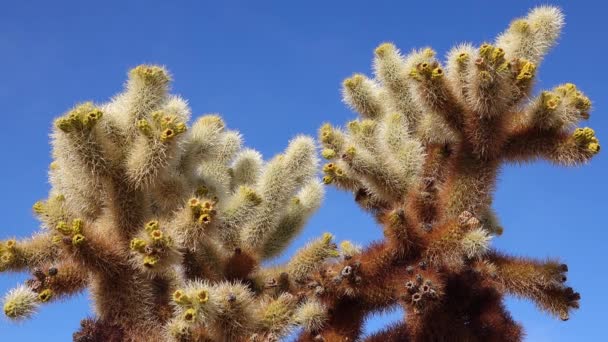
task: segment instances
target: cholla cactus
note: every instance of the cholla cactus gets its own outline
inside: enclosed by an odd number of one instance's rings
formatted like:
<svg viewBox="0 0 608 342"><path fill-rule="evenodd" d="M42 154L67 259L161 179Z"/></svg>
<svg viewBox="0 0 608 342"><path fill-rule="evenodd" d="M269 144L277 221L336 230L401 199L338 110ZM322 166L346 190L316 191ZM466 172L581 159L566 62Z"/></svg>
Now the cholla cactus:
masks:
<svg viewBox="0 0 608 342"><path fill-rule="evenodd" d="M325 325L311 334L303 334L299 340L351 341L359 339L363 322L367 314L401 305L407 313L402 322L370 337L368 341L517 341L522 339L522 330L503 307L503 295L513 295L534 301L540 309L566 321L573 309L578 308L580 295L565 285L567 266L555 260L545 261L511 257L490 248L491 239L503 231L491 207L497 173L502 163L529 161L542 158L560 165L584 164L599 151L600 146L592 128L573 128L580 120L589 118L592 103L574 84L566 83L533 96L532 91L537 69L544 55L555 42L564 22L559 8L537 7L524 18L515 20L493 43L485 43L478 47L465 43L450 50L444 67L437 59L433 50L426 48L403 55L392 43L381 44L375 51L373 80L357 73L343 82L344 101L361 116L343 129L326 124L320 128L319 136L324 148L322 154L329 162L323 166L324 182L354 193L357 203L375 216L384 229L385 240L347 255L342 262L325 267L310 281L319 287L319 299L331 312Z"/></svg>
<svg viewBox="0 0 608 342"><path fill-rule="evenodd" d="M284 153L265 163L258 152L243 148L239 133L227 130L220 116L207 114L188 126L190 111L184 99L168 95L170 77L164 68L144 64L132 70L124 91L107 104L82 103L55 121L52 162L49 173L52 189L48 199L35 203L33 208L44 230L30 239L0 243L0 271L30 271L34 277L5 295L4 313L13 320L28 318L46 302L61 299L88 288L94 297L95 317L83 320L75 341L278 341L298 328L300 341L359 341L362 325L368 314L402 305L408 313L404 321L368 338L369 341L483 341L522 340L522 331L502 305L503 295L510 294L531 299L542 309L565 320L581 296L565 285L567 266L556 261L540 261L507 256L490 248L491 239L503 231L490 205L497 172L501 164L544 158L562 165L584 164L599 151L599 142L590 128L572 128L579 120L589 118L591 101L572 84L563 84L529 100L537 67L558 36L564 20L558 8L540 7L516 22L492 44L456 46L450 53L444 70L429 47L403 56L393 44L384 43L376 49L374 80L358 74L344 81L344 99L362 117L349 123L345 130L326 124L319 130L325 164L323 182L354 193L360 206L376 216L385 233L385 240L363 248L345 240L338 246L329 232L303 247L286 264L262 268L261 261L279 255L320 205L324 188L315 178L317 159L313 140L303 136L293 139Z"/></svg>
<svg viewBox="0 0 608 342"><path fill-rule="evenodd" d="M64 298L88 288L93 298L96 317L82 321L82 329L73 335L76 341L243 340L250 339L277 340L299 325L315 329L321 326L325 312L323 304L274 288L305 277L326 259L338 256L337 248L329 234L303 251L282 270L260 268L261 262L282 252L319 206L324 192L323 185L314 177L319 167L314 140L303 135L293 139L284 153L265 163L258 151L242 148L242 138L237 132L229 130L218 115L201 116L189 128L190 109L183 99L168 94L170 76L163 67L142 64L131 71L124 91L107 104L81 103L58 118L52 135L53 159L49 172L52 188L48 199L35 203L33 209L42 224L43 232L29 239L3 241L0 245L0 271L32 271L33 278L8 293L4 301L4 313L13 320L28 318L46 302Z"/></svg>

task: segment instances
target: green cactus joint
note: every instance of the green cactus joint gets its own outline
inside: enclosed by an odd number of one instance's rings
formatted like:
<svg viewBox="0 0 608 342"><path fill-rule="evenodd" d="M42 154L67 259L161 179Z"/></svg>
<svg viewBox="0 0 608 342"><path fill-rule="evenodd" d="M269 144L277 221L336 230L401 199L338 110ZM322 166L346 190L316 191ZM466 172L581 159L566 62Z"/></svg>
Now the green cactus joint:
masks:
<svg viewBox="0 0 608 342"><path fill-rule="evenodd" d="M52 290L48 289L46 289L39 293L38 297L39 301L43 303L47 302L51 300L53 296L53 294Z"/></svg>
<svg viewBox="0 0 608 342"><path fill-rule="evenodd" d="M85 242L86 238L81 234L75 234L72 238L72 245L76 247L80 246Z"/></svg>

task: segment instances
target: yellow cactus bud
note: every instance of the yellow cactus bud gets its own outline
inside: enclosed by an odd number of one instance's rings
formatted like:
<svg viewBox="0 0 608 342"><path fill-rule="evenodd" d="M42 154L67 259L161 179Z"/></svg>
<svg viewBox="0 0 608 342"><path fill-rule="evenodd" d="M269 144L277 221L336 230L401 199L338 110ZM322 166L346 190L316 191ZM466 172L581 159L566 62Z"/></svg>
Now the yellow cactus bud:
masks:
<svg viewBox="0 0 608 342"><path fill-rule="evenodd" d="M58 169L59 166L57 162L56 161L52 161L54 162L51 162L49 166L50 170L54 171Z"/></svg>
<svg viewBox="0 0 608 342"><path fill-rule="evenodd" d="M247 201L256 205L260 204L262 201L262 199L255 190L249 187L245 186L241 186L240 188L239 186L239 191Z"/></svg>
<svg viewBox="0 0 608 342"><path fill-rule="evenodd" d="M364 82L365 78L365 76L361 74L356 74L351 77L346 79L342 82L344 87L352 90L359 86Z"/></svg>
<svg viewBox="0 0 608 342"><path fill-rule="evenodd" d="M423 49L422 53L424 57L429 58L433 58L436 54L436 53L432 48L426 47L428 48Z"/></svg>
<svg viewBox="0 0 608 342"><path fill-rule="evenodd" d="M86 238L81 234L75 234L72 238L72 245L77 247L81 245L85 242Z"/></svg>
<svg viewBox="0 0 608 342"><path fill-rule="evenodd" d="M177 118L175 115L166 115L162 117L160 121L161 127L162 129L173 127L175 122Z"/></svg>
<svg viewBox="0 0 608 342"><path fill-rule="evenodd" d="M145 231L150 232L159 229L159 222L156 220L152 220L147 223L146 223L145 227Z"/></svg>
<svg viewBox="0 0 608 342"><path fill-rule="evenodd" d="M72 233L77 234L81 234L83 230L84 225L84 221L81 219L77 218L72 221Z"/></svg>
<svg viewBox="0 0 608 342"><path fill-rule="evenodd" d="M137 238L135 238L131 240L130 245L130 249L134 251L136 251L142 253L144 252L146 246L146 242L144 240Z"/></svg>
<svg viewBox="0 0 608 342"><path fill-rule="evenodd" d="M40 215L44 213L45 209L45 203L42 201L37 201L33 206L32 208L35 213L35 214Z"/></svg>
<svg viewBox="0 0 608 342"><path fill-rule="evenodd" d="M589 152L590 151L594 154L595 154L599 153L600 149L600 147L599 143L597 143L593 142L588 145Z"/></svg>
<svg viewBox="0 0 608 342"><path fill-rule="evenodd" d="M329 160L330 159L332 159L336 157L336 151L332 149L326 148L322 150L322 157Z"/></svg>
<svg viewBox="0 0 608 342"><path fill-rule="evenodd" d="M196 209L199 210L202 208L201 203L199 199L194 197L195 198L191 198L188 202L188 206L192 209Z"/></svg>
<svg viewBox="0 0 608 342"><path fill-rule="evenodd" d="M145 65L141 65L136 67L130 71L130 76L134 78L138 78L151 85L163 85L169 83L170 77L166 71L166 70L161 67L157 66Z"/></svg>
<svg viewBox="0 0 608 342"><path fill-rule="evenodd" d="M357 133L359 132L361 127L360 124L359 120L353 120L349 122L348 121L347 126L348 128L351 133Z"/></svg>
<svg viewBox="0 0 608 342"><path fill-rule="evenodd" d="M40 302L47 302L52 299L53 295L53 294L52 290L48 289L46 289L39 293L38 298Z"/></svg>
<svg viewBox="0 0 608 342"><path fill-rule="evenodd" d="M203 304L207 302L209 299L209 293L205 290L201 290L197 292L197 298L199 302L199 303Z"/></svg>
<svg viewBox="0 0 608 342"><path fill-rule="evenodd" d="M515 32L523 33L526 32L530 29L530 26L528 22L524 19L513 20L509 28Z"/></svg>
<svg viewBox="0 0 608 342"><path fill-rule="evenodd" d="M596 136L594 130L588 127L584 127L586 128L577 128L574 133L574 135L575 139L583 141L589 141Z"/></svg>
<svg viewBox="0 0 608 342"><path fill-rule="evenodd" d="M479 48L478 52L480 56L487 60L491 59L493 51L494 51L494 46L490 45L491 44L483 43Z"/></svg>
<svg viewBox="0 0 608 342"><path fill-rule="evenodd" d="M536 67L534 63L525 60L520 71L516 78L517 80L526 81L524 80L529 80L533 78L535 73Z"/></svg>
<svg viewBox="0 0 608 342"><path fill-rule="evenodd" d="M584 112L588 112L591 108L591 102L589 98L579 93L575 95L575 107L580 110Z"/></svg>
<svg viewBox="0 0 608 342"><path fill-rule="evenodd" d="M159 242L157 241L162 241L164 235L162 231L160 230L154 230L150 232L149 233L150 236L154 241Z"/></svg>
<svg viewBox="0 0 608 342"><path fill-rule="evenodd" d="M5 245L6 249L10 251L14 249L16 245L16 240L14 239L10 239L6 241Z"/></svg>
<svg viewBox="0 0 608 342"><path fill-rule="evenodd" d="M72 121L70 119L63 117L55 120L55 126L62 131L68 133L72 131L73 129Z"/></svg>
<svg viewBox="0 0 608 342"><path fill-rule="evenodd" d="M161 134L160 139L163 142L167 142L174 138L176 135L176 131L170 128L166 128Z"/></svg>
<svg viewBox="0 0 608 342"><path fill-rule="evenodd" d="M181 305L187 305L191 304L191 301L189 297L181 290L177 290L173 293L172 297L174 302Z"/></svg>
<svg viewBox="0 0 608 342"><path fill-rule="evenodd" d="M496 64L498 64L504 62L504 58L505 54L504 50L501 48L494 48L491 54L491 60Z"/></svg>
<svg viewBox="0 0 608 342"><path fill-rule="evenodd" d="M151 118L158 124L161 124L161 120L164 115L165 114L161 111L155 111L151 114Z"/></svg>
<svg viewBox="0 0 608 342"><path fill-rule="evenodd" d="M432 71L430 64L426 62L425 62L418 64L417 69L418 73L426 76L431 75Z"/></svg>
<svg viewBox="0 0 608 342"><path fill-rule="evenodd" d="M355 156L356 152L356 148L353 146L351 146L347 148L345 152L345 156L348 158L351 158Z"/></svg>
<svg viewBox="0 0 608 342"><path fill-rule="evenodd" d="M205 214L200 215L200 217L198 219L199 224L210 224L212 220L211 216L210 215L205 213Z"/></svg>
<svg viewBox="0 0 608 342"><path fill-rule="evenodd" d="M327 232L322 235L322 239L323 243L328 244L332 241L334 237L333 234Z"/></svg>
<svg viewBox="0 0 608 342"><path fill-rule="evenodd" d="M146 136L150 136L152 133L152 128L147 120L143 119L142 119L137 122L137 127L140 132Z"/></svg>
<svg viewBox="0 0 608 342"><path fill-rule="evenodd" d="M196 321L197 314L197 310L193 308L189 308L184 312L183 317L186 322L192 323Z"/></svg>
<svg viewBox="0 0 608 342"><path fill-rule="evenodd" d="M51 240L52 243L54 244L58 244L62 242L62 237L58 235L54 235Z"/></svg>
<svg viewBox="0 0 608 342"><path fill-rule="evenodd" d="M201 203L201 205L203 209L203 210L207 210L208 211L212 209L213 209L213 205L212 203L208 201L205 201Z"/></svg>
<svg viewBox="0 0 608 342"><path fill-rule="evenodd" d="M64 235L71 235L72 231L71 227L64 221L59 221L56 226L56 230L63 234Z"/></svg>
<svg viewBox="0 0 608 342"><path fill-rule="evenodd" d="M327 173L331 173L336 170L336 165L333 163L328 163L323 166L323 172Z"/></svg>
<svg viewBox="0 0 608 342"><path fill-rule="evenodd" d="M464 52L461 52L457 57L457 61L462 64L463 63L467 62L469 60L470 56L468 53Z"/></svg>
<svg viewBox="0 0 608 342"><path fill-rule="evenodd" d="M510 70L511 66L511 63L506 61L502 63L495 69L499 72L502 72Z"/></svg>
<svg viewBox="0 0 608 342"><path fill-rule="evenodd" d="M578 93L575 85L571 83L566 83L555 88L555 91L560 93L565 96L566 96Z"/></svg>
<svg viewBox="0 0 608 342"><path fill-rule="evenodd" d="M180 134L186 132L187 128L186 124L182 122L180 122L175 125L175 130L177 134Z"/></svg>
<svg viewBox="0 0 608 342"><path fill-rule="evenodd" d="M326 175L322 178L322 182L327 185L332 183L334 180L334 178L332 176Z"/></svg>
<svg viewBox="0 0 608 342"><path fill-rule="evenodd" d="M90 128L94 126L102 117L103 116L103 112L101 110L97 109L93 109L84 115L81 119L83 125Z"/></svg>
<svg viewBox="0 0 608 342"><path fill-rule="evenodd" d="M439 67L433 69L431 76L433 79L437 79L443 77L444 75L443 70Z"/></svg>
<svg viewBox="0 0 608 342"><path fill-rule="evenodd" d="M158 256L150 255L148 255L144 257L143 263L145 267L149 268L153 268L160 260Z"/></svg>
<svg viewBox="0 0 608 342"><path fill-rule="evenodd" d="M3 265L8 265L12 263L14 259L14 254L9 252L10 253L3 253L0 257L0 263ZM1 265L0 268L1 269L2 269Z"/></svg>
<svg viewBox="0 0 608 342"><path fill-rule="evenodd" d="M547 110L553 111L554 110L558 107L561 101L560 97L555 94L550 92L545 91L541 93L542 103L543 101L543 107Z"/></svg>
<svg viewBox="0 0 608 342"><path fill-rule="evenodd" d="M379 57L384 57L388 53L395 50L395 46L393 44L389 43L384 43L380 45L375 49L375 54Z"/></svg>

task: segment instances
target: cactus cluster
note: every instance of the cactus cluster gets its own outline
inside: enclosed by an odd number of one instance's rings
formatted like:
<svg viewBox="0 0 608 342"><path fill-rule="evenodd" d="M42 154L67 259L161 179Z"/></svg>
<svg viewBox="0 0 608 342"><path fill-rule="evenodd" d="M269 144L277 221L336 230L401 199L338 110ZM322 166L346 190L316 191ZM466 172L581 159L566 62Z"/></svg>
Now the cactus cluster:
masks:
<svg viewBox="0 0 608 342"><path fill-rule="evenodd" d="M42 232L28 239L0 242L0 271L31 271L32 278L5 295L3 311L13 321L29 317L43 304L89 289L94 306L94 317L83 320L74 341L278 341L297 330L299 341L353 341L362 339L362 325L369 314L401 306L408 313L402 322L364 338L368 341L520 341L524 333L503 306L503 295L513 295L533 300L540 309L566 320L581 296L565 285L567 266L555 260L542 261L508 256L493 249L489 242L503 230L492 208L492 194L501 164L543 158L561 165L585 164L601 148L592 128L573 128L581 120L589 118L592 102L570 82L532 96L537 69L544 55L555 42L564 23L560 9L543 6L516 20L492 43L458 45L449 52L444 66L430 47L403 54L391 43L383 43L375 50L374 79L358 73L343 82L343 100L361 116L342 128L326 124L319 129L323 179L316 179L319 164L315 140L305 136L295 137L284 152L265 162L258 152L243 147L240 133L228 129L219 115L206 115L190 122L190 109L184 99L168 93L171 77L163 67L144 64L131 70L124 91L105 104L81 103L56 120L52 136L53 160L48 171L52 187L48 198L34 204L33 210L41 222ZM263 262L281 254L320 205L324 194L323 183L352 192L361 208L374 216L384 232L384 240L362 248L346 240L338 245L329 232L303 247L284 265L264 266Z"/></svg>

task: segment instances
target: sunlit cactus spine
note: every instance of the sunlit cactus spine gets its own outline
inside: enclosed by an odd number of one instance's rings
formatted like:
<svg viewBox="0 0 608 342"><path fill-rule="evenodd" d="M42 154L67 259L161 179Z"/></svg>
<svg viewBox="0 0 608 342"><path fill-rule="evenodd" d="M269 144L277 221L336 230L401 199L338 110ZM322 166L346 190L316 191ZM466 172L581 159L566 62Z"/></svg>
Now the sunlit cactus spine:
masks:
<svg viewBox="0 0 608 342"><path fill-rule="evenodd" d="M497 173L503 163L546 159L560 165L583 165L599 152L600 146L593 129L574 127L590 115L591 101L570 82L532 95L539 63L558 38L564 20L559 8L539 7L517 20L492 43L458 45L449 52L444 67L429 47L403 55L392 43L381 44L375 51L373 80L359 73L343 81L343 100L361 116L341 128L326 124L319 129L320 153L328 162L319 168L315 141L302 135L291 140L285 152L265 162L258 152L243 147L240 133L228 129L219 115L205 115L191 122L187 101L168 93L171 77L163 67L145 64L132 69L124 91L106 104L83 102L56 120L52 137L53 161L48 170L52 188L47 199L35 203L32 209L41 221L42 232L24 240L11 239L0 242L0 272L30 271L32 278L8 292L3 301L4 315L13 320L27 319L49 301L61 300L88 288L94 305L94 317L83 320L74 341L280 341L295 332L299 341L521 341L524 332L502 305L504 295L514 295L534 301L540 309L566 321L581 296L565 284L567 266L556 260L536 260L509 256L493 249L490 242L504 230L491 206ZM356 202L376 218L386 237L363 248L349 241L337 243L329 232L299 249L287 263L264 267L262 262L281 254L321 204L324 183L354 193ZM362 336L362 326L368 315L401 306L407 314L403 320L371 336ZM315 178L320 169L323 173L322 181Z"/></svg>

